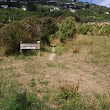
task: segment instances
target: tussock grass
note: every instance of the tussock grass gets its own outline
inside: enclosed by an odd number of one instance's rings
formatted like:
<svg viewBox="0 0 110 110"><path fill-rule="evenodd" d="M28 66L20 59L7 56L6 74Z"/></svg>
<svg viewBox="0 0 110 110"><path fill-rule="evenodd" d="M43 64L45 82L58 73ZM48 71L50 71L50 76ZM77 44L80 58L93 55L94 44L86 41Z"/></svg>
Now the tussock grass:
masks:
<svg viewBox="0 0 110 110"><path fill-rule="evenodd" d="M110 38L106 36L87 36L79 35L75 41L73 43L73 53L78 52L80 49L81 51L81 48L87 47L89 51L88 55L87 55L89 58L89 62L96 64L105 65L109 65L110 63L110 59L109 61L110 57Z"/></svg>
<svg viewBox="0 0 110 110"><path fill-rule="evenodd" d="M61 55L69 50L68 46L67 46L63 44L61 45L56 46L55 51L55 52L57 55Z"/></svg>

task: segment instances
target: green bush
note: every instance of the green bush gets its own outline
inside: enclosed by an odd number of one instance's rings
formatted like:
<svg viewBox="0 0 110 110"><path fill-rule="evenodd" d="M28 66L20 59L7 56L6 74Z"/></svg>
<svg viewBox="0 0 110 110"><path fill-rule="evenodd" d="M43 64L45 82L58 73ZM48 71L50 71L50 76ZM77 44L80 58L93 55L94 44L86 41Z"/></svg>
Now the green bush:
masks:
<svg viewBox="0 0 110 110"><path fill-rule="evenodd" d="M29 34L25 29L25 25L24 27L21 22L16 22L12 24L10 24L1 29L2 33L1 31L2 35L1 33L1 37L3 40L3 42L6 47L6 52L9 54L13 53L17 53L19 51L19 47L20 41L25 41L29 40L27 41L31 40L31 36Z"/></svg>
<svg viewBox="0 0 110 110"><path fill-rule="evenodd" d="M63 50L62 46L57 46L55 49L55 53L58 55L62 55L63 51Z"/></svg>
<svg viewBox="0 0 110 110"><path fill-rule="evenodd" d="M59 37L61 42L63 42L71 38L73 38L76 32L75 20L74 17L67 17L67 18L63 20L60 26L58 33L57 33Z"/></svg>
<svg viewBox="0 0 110 110"><path fill-rule="evenodd" d="M55 23L55 19L54 19L50 17L46 17L42 19L42 23L41 34L40 38L42 43L45 44L51 45L50 44L50 39L51 35L54 35L58 29L57 25Z"/></svg>
<svg viewBox="0 0 110 110"><path fill-rule="evenodd" d="M23 43L28 43L29 41L29 43L33 42L35 43L37 41L39 32L37 31L41 28L39 27L40 23L40 20L36 18L29 18L26 20L18 21L8 24L2 28L0 30L0 38L1 38L6 49L6 54L17 54L19 53L19 49L20 41L25 42Z"/></svg>
<svg viewBox="0 0 110 110"><path fill-rule="evenodd" d="M110 36L110 25L108 24L101 24L103 25L95 24L81 24L83 25L79 25L77 28L77 32L78 34L82 34L86 35L87 34L101 36Z"/></svg>
<svg viewBox="0 0 110 110"><path fill-rule="evenodd" d="M109 36L110 34L110 25L106 25L102 27L100 31L99 35L105 36L105 35Z"/></svg>
<svg viewBox="0 0 110 110"><path fill-rule="evenodd" d="M45 104L44 103L43 101L39 100L39 98L35 95L31 93L27 94L25 93L27 92L22 92L24 93L17 93L17 94L13 103L12 105L11 103L10 110L34 110L38 109L43 110L52 110L50 107Z"/></svg>
<svg viewBox="0 0 110 110"><path fill-rule="evenodd" d="M68 47L63 45L58 45L55 49L55 53L58 55L62 55L64 53L68 51Z"/></svg>
<svg viewBox="0 0 110 110"><path fill-rule="evenodd" d="M80 34L84 34L85 36L88 32L91 33L92 33L92 29L93 30L91 25L86 24L82 24L84 25L80 25L77 29L77 32Z"/></svg>

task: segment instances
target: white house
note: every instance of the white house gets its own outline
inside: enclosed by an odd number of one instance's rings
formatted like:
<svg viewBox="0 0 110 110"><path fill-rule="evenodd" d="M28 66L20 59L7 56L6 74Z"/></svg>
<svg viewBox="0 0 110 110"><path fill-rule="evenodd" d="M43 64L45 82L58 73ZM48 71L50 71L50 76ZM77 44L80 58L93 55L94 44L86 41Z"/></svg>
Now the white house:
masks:
<svg viewBox="0 0 110 110"><path fill-rule="evenodd" d="M55 11L59 11L61 9L58 7L52 7L54 8L50 9L50 12Z"/></svg>
<svg viewBox="0 0 110 110"><path fill-rule="evenodd" d="M75 13L76 10L71 8L69 10L74 13Z"/></svg>
<svg viewBox="0 0 110 110"><path fill-rule="evenodd" d="M25 5L24 5L20 8L25 11L27 10L27 9Z"/></svg>
<svg viewBox="0 0 110 110"><path fill-rule="evenodd" d="M8 5L1 5L1 7L5 9L8 8Z"/></svg>
<svg viewBox="0 0 110 110"><path fill-rule="evenodd" d="M110 14L109 12L105 12L105 14L108 14L106 15Z"/></svg>

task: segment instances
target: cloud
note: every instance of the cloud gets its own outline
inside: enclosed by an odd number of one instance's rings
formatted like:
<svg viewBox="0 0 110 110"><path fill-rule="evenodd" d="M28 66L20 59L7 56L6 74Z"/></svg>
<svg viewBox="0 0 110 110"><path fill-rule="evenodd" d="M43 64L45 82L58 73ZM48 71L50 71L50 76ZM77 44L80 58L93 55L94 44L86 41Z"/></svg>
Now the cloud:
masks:
<svg viewBox="0 0 110 110"><path fill-rule="evenodd" d="M110 0L83 0L81 1L93 3L103 6L110 7Z"/></svg>
<svg viewBox="0 0 110 110"><path fill-rule="evenodd" d="M102 6L105 6L110 7L110 0L99 0L98 4Z"/></svg>
<svg viewBox="0 0 110 110"><path fill-rule="evenodd" d="M93 3L98 3L102 1L103 0L79 0L81 1Z"/></svg>

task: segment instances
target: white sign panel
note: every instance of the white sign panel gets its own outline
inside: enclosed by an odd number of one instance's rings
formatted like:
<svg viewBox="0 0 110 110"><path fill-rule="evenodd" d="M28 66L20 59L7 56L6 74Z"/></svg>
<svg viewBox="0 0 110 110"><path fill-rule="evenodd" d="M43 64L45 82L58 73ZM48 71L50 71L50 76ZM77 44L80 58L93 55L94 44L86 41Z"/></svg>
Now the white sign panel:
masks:
<svg viewBox="0 0 110 110"><path fill-rule="evenodd" d="M36 44L32 44L24 43L20 43L20 50L25 49L40 49L40 43Z"/></svg>

